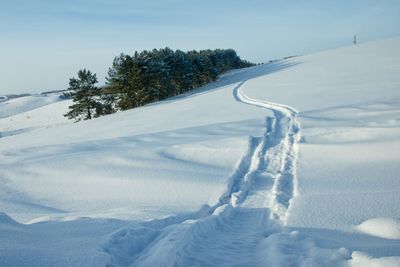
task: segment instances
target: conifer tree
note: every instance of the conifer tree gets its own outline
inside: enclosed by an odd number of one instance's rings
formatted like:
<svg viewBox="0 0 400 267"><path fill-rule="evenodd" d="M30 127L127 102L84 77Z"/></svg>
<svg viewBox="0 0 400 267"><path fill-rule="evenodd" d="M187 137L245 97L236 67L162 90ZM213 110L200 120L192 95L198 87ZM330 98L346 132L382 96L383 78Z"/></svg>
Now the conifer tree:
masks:
<svg viewBox="0 0 400 267"><path fill-rule="evenodd" d="M216 80L219 75L226 71L231 69L252 66L254 64L241 60L233 49L221 49L183 52L179 50L174 51L167 47L162 49L145 50L141 52L135 52L133 56L122 54L115 58L112 66L109 70L106 86L106 91L113 93L115 104L115 108L123 110L133 108L157 101L186 92L194 88L199 87Z"/></svg>
<svg viewBox="0 0 400 267"><path fill-rule="evenodd" d="M78 71L78 78L71 78L69 82L69 92L64 95L73 98L73 105L69 106L70 111L63 115L70 119L74 119L76 122L82 120L92 119L96 114L96 110L100 110L101 103L95 99L99 92L99 89L94 85L97 83L97 79L96 74L92 74L89 70L84 69Z"/></svg>

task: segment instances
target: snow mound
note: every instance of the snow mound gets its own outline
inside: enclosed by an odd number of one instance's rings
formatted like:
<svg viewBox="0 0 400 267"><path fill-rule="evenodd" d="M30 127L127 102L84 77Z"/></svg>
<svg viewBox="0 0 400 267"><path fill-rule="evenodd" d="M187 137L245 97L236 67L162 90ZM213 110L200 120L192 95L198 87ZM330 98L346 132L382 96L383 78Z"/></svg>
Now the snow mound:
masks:
<svg viewBox="0 0 400 267"><path fill-rule="evenodd" d="M108 240L103 247L104 251L108 253L112 256L111 261L114 265L118 265L125 266L129 265L129 262L132 262L137 254L145 249L149 243L151 243L157 236L159 232L155 229L140 226L135 228L125 227L110 235Z"/></svg>
<svg viewBox="0 0 400 267"><path fill-rule="evenodd" d="M364 266L373 267L396 267L400 266L400 257L396 256L389 257L373 258L365 254L358 251L356 251L352 253L352 260L350 260L350 266L355 267L366 267Z"/></svg>
<svg viewBox="0 0 400 267"><path fill-rule="evenodd" d="M361 232L371 235L383 238L392 239L400 239L400 220L395 219L391 218L374 218L366 221L357 226L356 229Z"/></svg>
<svg viewBox="0 0 400 267"><path fill-rule="evenodd" d="M1 224L6 225L6 224L9 225L19 225L19 223L11 218L10 216L3 212L0 212L0 226Z"/></svg>

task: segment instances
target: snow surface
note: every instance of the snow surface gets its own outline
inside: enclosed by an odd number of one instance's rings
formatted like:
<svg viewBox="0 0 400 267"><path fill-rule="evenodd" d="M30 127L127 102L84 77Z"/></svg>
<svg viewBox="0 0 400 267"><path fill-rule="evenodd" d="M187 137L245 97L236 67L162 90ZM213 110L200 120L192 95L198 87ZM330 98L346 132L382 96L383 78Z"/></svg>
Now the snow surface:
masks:
<svg viewBox="0 0 400 267"><path fill-rule="evenodd" d="M391 239L400 239L400 220L396 220L392 218L374 218L366 221L357 226L356 229L364 233L379 237Z"/></svg>
<svg viewBox="0 0 400 267"><path fill-rule="evenodd" d="M388 257L372 258L369 256L363 253L356 251L352 253L352 259L354 259L350 262L350 266L355 267L366 267L364 266L373 267L399 267L400 257L396 256Z"/></svg>
<svg viewBox="0 0 400 267"><path fill-rule="evenodd" d="M67 118L63 116L68 108L72 104L72 100L61 100L59 95L44 96L40 95L33 95L9 100L3 103L0 103L0 137L15 135L45 127L51 127L65 123L72 123Z"/></svg>
<svg viewBox="0 0 400 267"><path fill-rule="evenodd" d="M1 96L0 107L0 118L8 117L28 111L59 101L61 101L60 95L56 93L51 94L39 95L31 95L19 97L8 99L7 96Z"/></svg>
<svg viewBox="0 0 400 267"><path fill-rule="evenodd" d="M68 101L58 101L55 96L39 100L32 96L0 102L0 238L0 266L400 266L400 241L397 237L400 214L400 51L400 37L297 57L227 73L216 82L185 95L140 108L78 123L71 123L62 116L67 110Z"/></svg>

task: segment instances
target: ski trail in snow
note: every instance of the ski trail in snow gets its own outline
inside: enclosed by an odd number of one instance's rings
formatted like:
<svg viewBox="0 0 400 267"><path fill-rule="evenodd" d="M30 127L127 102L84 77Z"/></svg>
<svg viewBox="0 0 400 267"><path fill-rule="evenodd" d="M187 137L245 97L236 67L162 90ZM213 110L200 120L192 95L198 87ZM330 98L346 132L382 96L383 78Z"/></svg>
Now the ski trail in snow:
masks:
<svg viewBox="0 0 400 267"><path fill-rule="evenodd" d="M241 89L245 81L243 81L235 88L233 93L236 100L243 103L271 110L274 114L274 118L267 117L266 124L266 130L260 145L259 151L255 156L259 157L254 162L256 165L251 172L246 175L253 181L248 183L252 185L254 193L258 198L253 196L251 201L248 197L247 202L251 202L260 204L263 197L267 196L264 203L264 207L269 208L272 216L277 218L284 222L286 218L288 208L291 200L297 193L296 165L298 150L297 143L300 139L299 124L297 117L298 111L289 106L270 102L257 100L250 98L243 93ZM261 181L272 181L272 186L260 186ZM249 189L245 188L243 194L247 196Z"/></svg>
<svg viewBox="0 0 400 267"><path fill-rule="evenodd" d="M281 239L287 238L287 234L282 234L282 227L285 222L290 201L296 194L297 183L296 176L297 142L299 138L299 125L297 121L297 111L289 106L251 99L244 94L241 89L245 81L241 81L233 90L233 96L237 101L273 111L274 117L267 117L263 137L250 137L247 153L242 158L230 180L226 193L221 196L219 202L208 210L192 214L182 218L170 219L161 227L152 227L150 222L147 226L128 229L123 229L113 234L105 245L104 250L111 255L110 266L256 266L265 265L269 260L259 255L264 253L262 244L269 236L284 235Z"/></svg>

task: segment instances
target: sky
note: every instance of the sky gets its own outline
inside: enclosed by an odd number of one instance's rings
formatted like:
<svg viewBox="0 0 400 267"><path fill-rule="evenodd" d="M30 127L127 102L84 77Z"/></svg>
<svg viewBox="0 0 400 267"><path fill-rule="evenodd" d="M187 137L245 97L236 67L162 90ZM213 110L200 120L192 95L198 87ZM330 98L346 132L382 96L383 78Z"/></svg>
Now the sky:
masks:
<svg viewBox="0 0 400 267"><path fill-rule="evenodd" d="M197 49L234 48L242 58L258 63L293 55L305 54L352 44L355 33L359 43L391 37L400 36L400 0L310 0L306 1L298 0L218 0L157 0L140 1L130 0L0 0L0 94L25 93L35 93L52 90L67 89L69 78L74 77L79 69L86 68L96 73L99 79L99 84L103 84L113 58L121 53L129 54L146 49L169 47L173 49L189 50Z"/></svg>

